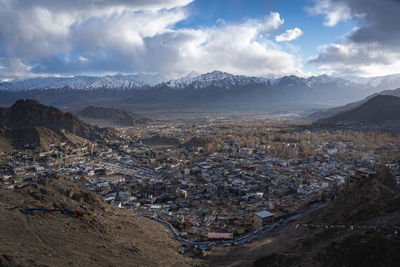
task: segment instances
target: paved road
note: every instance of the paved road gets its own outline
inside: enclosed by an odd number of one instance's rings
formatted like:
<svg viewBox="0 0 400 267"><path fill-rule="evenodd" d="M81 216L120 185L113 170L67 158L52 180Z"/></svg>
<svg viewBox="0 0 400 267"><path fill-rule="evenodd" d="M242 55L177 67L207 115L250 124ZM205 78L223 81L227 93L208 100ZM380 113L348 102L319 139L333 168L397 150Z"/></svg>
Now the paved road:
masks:
<svg viewBox="0 0 400 267"><path fill-rule="evenodd" d="M160 179L164 177L162 174L158 173L153 170L149 168L138 165L132 164L128 164L112 159L110 159L105 161L106 164L109 164L108 167L118 171L127 175L136 176L142 176L153 177L159 179Z"/></svg>
<svg viewBox="0 0 400 267"><path fill-rule="evenodd" d="M250 242L257 238L262 234L266 232L270 231L276 228L280 224L278 223L264 226L251 233L245 235L231 240L226 240L204 241L190 241L186 239L179 235L179 234L171 224L165 221L153 216L144 215L140 215L140 216L148 218L157 222L161 224L165 227L171 232L175 239L187 245L203 247L220 246L242 245Z"/></svg>
<svg viewBox="0 0 400 267"><path fill-rule="evenodd" d="M325 206L329 203L320 203L315 205L311 208L303 212L294 215L286 219L276 223L264 226L258 229L251 233L229 240L203 241L190 241L185 239L181 236L179 234L171 224L154 216L150 216L142 214L138 214L144 217L149 218L161 224L169 230L173 235L175 239L187 245L197 246L201 247L222 246L230 246L234 245L237 246L252 242L254 240L260 238L264 234L273 230L278 227L288 225L288 223L297 219L304 214Z"/></svg>

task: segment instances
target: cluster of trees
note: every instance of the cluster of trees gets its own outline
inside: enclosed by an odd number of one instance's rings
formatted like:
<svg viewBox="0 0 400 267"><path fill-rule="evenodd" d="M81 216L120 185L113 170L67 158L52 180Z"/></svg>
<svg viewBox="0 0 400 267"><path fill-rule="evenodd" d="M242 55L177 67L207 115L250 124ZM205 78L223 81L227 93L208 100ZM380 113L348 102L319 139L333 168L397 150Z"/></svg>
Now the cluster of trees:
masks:
<svg viewBox="0 0 400 267"><path fill-rule="evenodd" d="M337 156L339 159L350 162L365 157L373 158L378 163L385 163L391 161L398 161L400 153L400 132L379 130L332 129L316 128L308 123L297 122L265 121L248 122L243 121L239 122L229 122L216 124L212 126L204 126L216 131L211 135L199 137L201 145L206 153L220 152L236 152L241 148L253 148L259 151L264 151L266 154L283 158L294 158L305 159L311 156L323 155L326 148L332 147L339 148ZM151 131L151 129L139 127L128 133L140 137ZM195 134L194 132L193 135L189 135L182 143L188 142ZM167 134L157 133L163 136L172 137L173 133ZM187 128L190 132L192 126L188 124Z"/></svg>
<svg viewBox="0 0 400 267"><path fill-rule="evenodd" d="M237 143L237 147L230 147L230 150L236 150L240 147L256 148L260 150L264 150L268 154L285 158L300 158L300 159L323 154L325 148L334 147L338 148L338 158L345 160L355 160L361 157L373 157L377 163L399 160L400 152L400 133L392 131L343 129L333 130L313 128L307 124L301 123L297 123L275 122L239 122L223 124L217 132L212 136L207 136L207 141L206 152L225 152L224 143Z"/></svg>

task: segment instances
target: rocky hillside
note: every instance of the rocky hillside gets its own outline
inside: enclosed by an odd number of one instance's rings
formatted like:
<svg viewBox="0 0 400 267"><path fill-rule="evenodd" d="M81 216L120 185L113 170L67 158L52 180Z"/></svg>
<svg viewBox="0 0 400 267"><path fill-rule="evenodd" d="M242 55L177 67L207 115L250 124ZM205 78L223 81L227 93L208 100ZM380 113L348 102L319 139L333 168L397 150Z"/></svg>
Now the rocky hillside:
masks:
<svg viewBox="0 0 400 267"><path fill-rule="evenodd" d="M0 125L14 129L36 127L42 127L54 130L60 130L62 129L84 138L90 138L90 131L92 130L92 126L82 121L72 114L67 112L65 113L54 107L48 106L41 104L37 101L26 99L28 100L18 100L9 108L4 108L0 109Z"/></svg>
<svg viewBox="0 0 400 267"><path fill-rule="evenodd" d="M12 129L7 127L1 126L0 129L0 151L10 151L15 149L34 148L48 148L52 144L57 144L63 142L68 142L72 144L80 144L88 141L87 140L71 133L63 130L53 130L48 128L40 127L20 128L16 129Z"/></svg>
<svg viewBox="0 0 400 267"><path fill-rule="evenodd" d="M0 190L0 219L0 224L2 229L0 247L0 266L186 266L195 265L194 261L178 253L179 245L162 226L148 219L139 217L125 210L112 207L105 203L98 195L84 189L79 185L68 181L55 179L41 182L36 185L31 185L21 189L16 189L12 191ZM36 208L79 211L118 215L113 217L107 216L77 216L65 214L58 212L22 212L18 209L4 208L4 205L31 208Z"/></svg>
<svg viewBox="0 0 400 267"><path fill-rule="evenodd" d="M70 113L65 113L58 109L50 106L43 105L36 101L32 100L17 100L11 107L5 108L0 108L0 150L8 150L12 148L19 148L27 146L31 147L44 146L55 143L68 141L74 143L84 142L86 140L97 140L113 134L110 129L102 129L91 125L82 121Z"/></svg>
<svg viewBox="0 0 400 267"><path fill-rule="evenodd" d="M367 101L361 105L355 108L348 111L345 111L326 119L322 119L316 122L318 123L327 124L347 124L351 123L372 124L381 124L391 122L400 122L400 97L385 95L377 95Z"/></svg>
<svg viewBox="0 0 400 267"><path fill-rule="evenodd" d="M107 123L112 125L121 126L133 126L138 124L142 124L151 121L146 118L121 109L107 108L103 107L88 106L76 113L76 115L84 120L97 124L103 124Z"/></svg>

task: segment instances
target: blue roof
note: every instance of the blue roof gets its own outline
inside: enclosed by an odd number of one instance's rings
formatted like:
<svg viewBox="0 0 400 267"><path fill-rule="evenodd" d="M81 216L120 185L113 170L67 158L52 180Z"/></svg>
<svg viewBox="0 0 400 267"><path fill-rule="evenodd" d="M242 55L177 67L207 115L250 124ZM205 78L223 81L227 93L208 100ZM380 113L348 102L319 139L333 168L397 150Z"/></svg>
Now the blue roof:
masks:
<svg viewBox="0 0 400 267"><path fill-rule="evenodd" d="M263 211L261 211L254 214L262 218L267 218L275 215L273 215L273 214L265 210Z"/></svg>

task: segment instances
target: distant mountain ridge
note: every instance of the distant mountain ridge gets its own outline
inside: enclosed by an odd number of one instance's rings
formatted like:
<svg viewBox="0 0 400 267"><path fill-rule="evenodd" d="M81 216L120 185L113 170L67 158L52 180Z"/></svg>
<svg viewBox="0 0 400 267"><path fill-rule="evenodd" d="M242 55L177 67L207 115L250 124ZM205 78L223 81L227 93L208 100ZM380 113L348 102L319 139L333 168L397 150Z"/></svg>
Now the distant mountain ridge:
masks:
<svg viewBox="0 0 400 267"><path fill-rule="evenodd" d="M128 77L124 77L120 75L113 76L97 77L84 76L80 76L68 78L49 77L43 78L35 78L18 81L0 83L0 90L13 91L21 91L41 89L59 89L66 88L78 90L95 90L100 88L105 89L136 89L141 88L145 86L143 83L133 80Z"/></svg>
<svg viewBox="0 0 400 267"><path fill-rule="evenodd" d="M211 86L229 88L236 86L245 86L253 84L268 84L268 79L256 77L251 77L240 75L234 75L224 72L214 71L214 72L203 74L196 76L188 78L187 77L179 79L166 82L165 85L171 88L184 88L190 86L196 89L201 88L205 88Z"/></svg>
<svg viewBox="0 0 400 267"><path fill-rule="evenodd" d="M340 113L328 118L319 120L318 119L317 123L322 124L381 124L393 122L400 122L400 97L388 95L378 95L373 97L364 103L357 107L353 109L346 111Z"/></svg>
<svg viewBox="0 0 400 267"><path fill-rule="evenodd" d="M355 78L357 77L341 78L333 77L326 75L312 76L308 78L303 78L292 75L273 79L258 77L239 75L234 75L224 72L218 71L214 71L209 73L201 74L194 72L169 74L169 75L140 73L136 74L126 75L119 74L100 77L88 76L62 77L44 77L13 81L0 83L0 90L13 91L19 91L41 89L58 89L65 88L81 90L110 89L135 89L165 85L171 88L182 88L190 86L197 88L204 88L210 86L226 87L227 88L234 86L243 86L251 84L266 84L274 86L284 83L297 83L301 82L310 87L320 84L335 83L342 85L348 85L352 83L369 87L381 88L382 90L393 89L393 84L400 85L400 74L368 78Z"/></svg>
<svg viewBox="0 0 400 267"><path fill-rule="evenodd" d="M225 72L216 71L200 75L196 73L178 74L174 76L179 78L166 81L164 77L151 74L121 75L98 77L48 78L40 78L4 83L0 83L0 104L9 105L18 99L25 98L36 99L43 103L74 111L79 110L88 105L118 108L134 112L151 110L170 111L204 110L215 111L235 110L266 111L308 110L340 105L363 98L374 93L379 89L391 89L400 87L400 76L393 75L388 78L382 77L373 81L363 81L359 83L347 79L331 77L327 75L314 76L307 78L303 78L292 75L274 79L268 79L260 77L251 77L240 75L233 75ZM163 81L155 84L154 80Z"/></svg>
<svg viewBox="0 0 400 267"><path fill-rule="evenodd" d="M43 77L26 79L0 83L0 90L11 91L18 91L35 90L39 89L43 90L56 89L65 89L63 88L78 90L87 90L85 91L100 89L116 89L121 90L142 89L176 79L189 79L200 74L193 72L188 73L172 73L168 75L140 73L127 75L120 74L103 76L85 76L63 77Z"/></svg>

